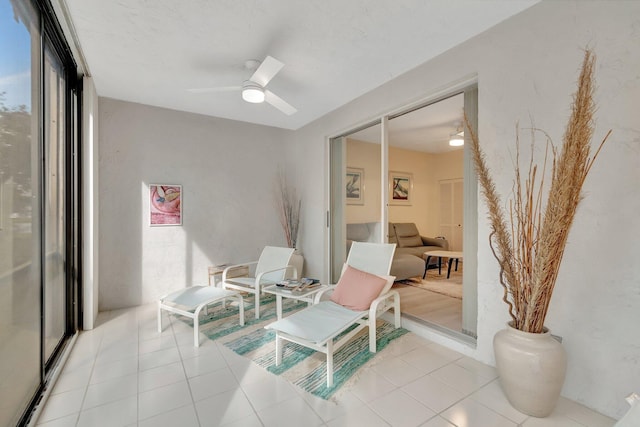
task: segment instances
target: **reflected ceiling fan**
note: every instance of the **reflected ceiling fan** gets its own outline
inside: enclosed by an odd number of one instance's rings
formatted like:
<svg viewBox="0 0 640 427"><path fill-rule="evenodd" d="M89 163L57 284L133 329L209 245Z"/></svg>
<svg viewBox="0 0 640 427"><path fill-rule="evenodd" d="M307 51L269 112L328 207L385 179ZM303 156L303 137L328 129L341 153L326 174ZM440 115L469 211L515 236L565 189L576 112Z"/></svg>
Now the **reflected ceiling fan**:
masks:
<svg viewBox="0 0 640 427"><path fill-rule="evenodd" d="M282 68L284 64L271 56L267 56L261 63L256 60L249 60L245 62L245 68L249 71L254 71L251 77L240 86L218 87L206 88L188 89L189 92L196 93L206 93L241 90L243 99L248 102L253 103L259 103L266 102L288 115L296 113L297 109L272 92L265 88L268 84Z"/></svg>

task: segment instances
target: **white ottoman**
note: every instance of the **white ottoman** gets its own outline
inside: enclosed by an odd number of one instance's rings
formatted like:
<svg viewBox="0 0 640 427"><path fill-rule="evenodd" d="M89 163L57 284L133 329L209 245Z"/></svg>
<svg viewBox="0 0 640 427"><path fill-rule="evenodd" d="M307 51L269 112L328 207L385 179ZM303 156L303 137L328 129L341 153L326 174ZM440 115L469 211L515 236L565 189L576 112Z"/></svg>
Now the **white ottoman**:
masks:
<svg viewBox="0 0 640 427"><path fill-rule="evenodd" d="M193 319L194 327L194 347L199 347L199 314L201 310L211 304L218 302L223 302L228 299L237 301L239 309L239 325L244 326L244 309L243 298L238 292L219 288L211 286L194 286L176 291L162 297L158 303L158 331L162 333L162 310L182 315Z"/></svg>

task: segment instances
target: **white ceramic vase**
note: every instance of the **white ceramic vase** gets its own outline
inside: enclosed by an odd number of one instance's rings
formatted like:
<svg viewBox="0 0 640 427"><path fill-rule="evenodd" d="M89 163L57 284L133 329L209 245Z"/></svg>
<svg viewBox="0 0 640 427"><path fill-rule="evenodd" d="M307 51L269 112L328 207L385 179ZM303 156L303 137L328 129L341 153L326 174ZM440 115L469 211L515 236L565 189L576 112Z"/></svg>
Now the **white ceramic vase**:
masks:
<svg viewBox="0 0 640 427"><path fill-rule="evenodd" d="M513 328L510 322L505 329L498 332L494 337L494 348L497 369L503 391L514 408L525 414L536 417L545 417L551 414L557 403L565 378L567 358L564 348L558 341L551 336L549 330L545 328L543 333L538 334L525 332Z"/></svg>
<svg viewBox="0 0 640 427"><path fill-rule="evenodd" d="M304 262L304 258L302 254L299 250L296 250L292 256L290 260L289 264L295 267L297 271L297 277L294 276L292 271L287 273L286 278L294 278L299 279L302 277Z"/></svg>

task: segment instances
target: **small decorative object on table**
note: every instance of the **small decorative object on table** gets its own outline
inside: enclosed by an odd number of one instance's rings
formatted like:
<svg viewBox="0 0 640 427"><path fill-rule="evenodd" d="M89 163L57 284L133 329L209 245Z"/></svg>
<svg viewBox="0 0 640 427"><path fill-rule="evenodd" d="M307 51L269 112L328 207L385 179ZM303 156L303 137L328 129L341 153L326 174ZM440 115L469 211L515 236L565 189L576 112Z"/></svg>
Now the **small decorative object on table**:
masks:
<svg viewBox="0 0 640 427"><path fill-rule="evenodd" d="M303 278L299 280L285 280L278 283L275 285L285 290L289 290L292 292L300 292L312 289L320 285L319 280L317 279Z"/></svg>
<svg viewBox="0 0 640 427"><path fill-rule="evenodd" d="M546 203L543 198L544 166L540 172L532 158L529 162L529 172L521 179L519 163L519 144L516 138L515 178L513 188L514 200L509 204L510 225L506 219L502 203L497 193L476 134L465 116L466 126L472 142L472 149L482 193L487 202L491 227L490 242L491 249L500 266L499 280L504 289L503 301L508 305L511 318L507 329L497 333L494 338L494 349L501 385L508 399L517 410L536 417L547 417L556 406L564 381L566 369L566 354L561 344L553 338L544 324L569 233L579 202L582 198L582 186L597 156L611 131L604 138L594 155L590 157L591 140L594 129L594 54L587 48L561 150L551 147L551 182ZM538 183L539 171L543 177Z"/></svg>
<svg viewBox="0 0 640 427"><path fill-rule="evenodd" d="M282 318L282 298L286 298L306 302L310 305L312 305L316 294L328 288L328 286L320 284L318 279L314 279L304 278L299 281L295 280L285 280L264 288L264 292L276 295L276 311L278 320Z"/></svg>

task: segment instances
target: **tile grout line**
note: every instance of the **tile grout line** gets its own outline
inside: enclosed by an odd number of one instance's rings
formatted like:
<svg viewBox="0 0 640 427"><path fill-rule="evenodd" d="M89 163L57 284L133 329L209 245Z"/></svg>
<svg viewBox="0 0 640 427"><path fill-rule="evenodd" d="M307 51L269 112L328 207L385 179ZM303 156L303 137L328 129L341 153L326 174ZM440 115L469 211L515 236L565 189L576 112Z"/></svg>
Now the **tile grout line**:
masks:
<svg viewBox="0 0 640 427"><path fill-rule="evenodd" d="M403 387L411 382L416 381L447 367L454 365L473 377L477 378L486 383L479 386L469 393L461 393L463 396L447 407L439 411L432 411L436 414L424 422L428 423L437 418L444 420L449 423L456 425L451 421L442 415L446 411L466 400L474 403L494 414L520 427L528 425L532 418L523 414L526 418L520 422L515 421L515 420L499 411L502 407L502 399L499 400L492 398L494 390L486 396L490 397L486 404L479 400L476 394L491 387L493 383L500 379L496 376L492 378L483 371L481 366L476 367L473 363L466 366L460 364L464 360L465 356L461 354L460 357L451 360L436 369L426 373L418 378L414 378L407 384L399 386L388 380L393 385L392 389L382 394L378 397L370 402L366 402L361 398L354 394L354 398L361 403L373 413L382 423L389 424L387 420L381 416L371 404L371 402L395 392L398 390L429 410L433 410L428 405L421 402L407 392L402 389ZM106 311L104 320L93 331L98 332L99 335L96 334L97 350L89 360L90 367L88 376L85 383L83 382L81 386L74 389L80 394L80 390L83 390L79 410L74 413L46 421L47 423L56 420L73 415L75 419L74 425L80 425L80 420L84 412L84 405L87 401L88 395L88 389L91 385L91 379L96 371L97 363L104 351L110 350L104 347L106 341L112 341L108 347L112 345L117 345L121 340L126 339L118 334L112 336L116 336L113 341L108 339L108 332L120 333L123 328L129 327L128 323L117 322L115 327L110 327L110 322L119 318L114 316L113 311ZM149 320L149 314L146 310L138 312L134 311L137 328L137 344L136 364L137 368L136 375L138 380L136 383L137 398L136 399L136 419L134 425L153 417L183 408L189 407L189 403L174 409L140 420L140 397L141 393L140 374L141 362L140 345L144 341L143 336L148 338L150 335L141 333L141 325L146 324ZM167 342L171 342L178 353L179 358L182 368L182 372L186 380L190 395L190 401L192 409L195 413L198 425L203 425L200 419L200 415L196 409L196 403L194 399L194 393L186 371L185 361L189 359L190 352L184 354L180 351L179 340L179 334L177 328L178 323L172 318L170 322L171 332L171 337L167 337ZM320 406L317 412L313 405L313 400L307 400L298 387L292 386L297 392L295 397L302 398L305 403L305 408L310 409L319 419L321 425L328 425L334 420L350 413L348 409L336 417L326 420L319 414L323 413ZM240 382L236 373L231 367L233 363L234 359L229 359L221 355L227 369L231 372L244 396L251 407L254 415L260 424L264 424L249 396ZM595 420L591 422L587 421L580 421L574 418L582 418L580 413L569 411L557 412L562 418L574 422L578 425L585 427L596 425ZM293 397L272 404L264 409L271 408L284 402L294 399ZM492 402L501 403L494 409L489 406ZM89 336L92 331L81 331L81 335ZM400 355L395 355L394 359L402 360L407 363ZM91 410L100 406L108 405L111 402L107 402L87 410ZM219 353L221 349L221 344L216 344L216 349ZM81 350L77 345L71 350L77 352ZM194 357L204 357L204 355L197 355ZM444 383L456 389L447 382ZM386 379L385 375L379 374L381 376ZM249 417L249 411L245 415ZM86 340L92 339L91 337Z"/></svg>
<svg viewBox="0 0 640 427"><path fill-rule="evenodd" d="M104 332L100 330L100 336L99 340L98 349L95 354L93 360L90 373L87 379L87 382L80 407L80 409L77 415L76 426L79 424L80 420L83 410L85 401L88 393L88 389L91 383L91 379L93 375L98 357L102 349L105 337ZM107 323L111 318L111 312L109 311L109 315L102 324L97 326L94 330ZM85 333L84 331L80 333Z"/></svg>
<svg viewBox="0 0 640 427"><path fill-rule="evenodd" d="M525 414L526 418L522 422L518 422L510 418L504 414L498 412L494 409L475 399L472 395L481 390L489 386L489 385L500 378L497 376L495 379L484 385L477 390L472 393L467 397L471 398L475 402L484 407L513 422L518 426L524 425L531 417Z"/></svg>
<svg viewBox="0 0 640 427"><path fill-rule="evenodd" d="M202 426L202 423L200 419L200 416L197 410L196 405L188 375L185 368L183 355L180 351L178 343L176 336L176 332L174 328L174 320L170 315L169 317L170 325L173 339L176 346L180 360L180 361L185 378L187 386L188 387L191 400L191 404L197 420L199 426ZM182 407L189 406L186 405Z"/></svg>

